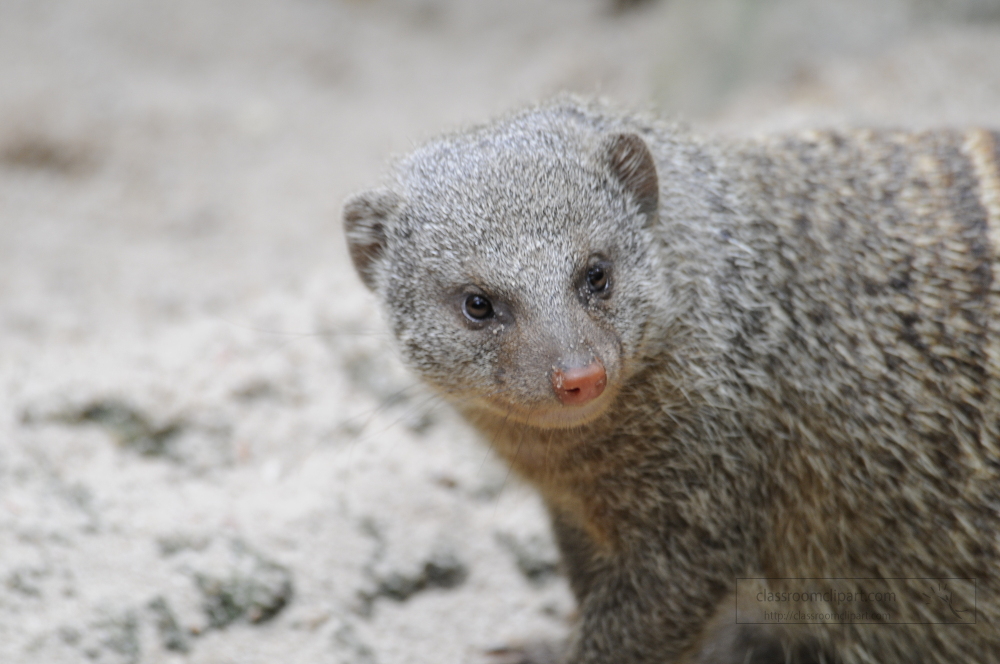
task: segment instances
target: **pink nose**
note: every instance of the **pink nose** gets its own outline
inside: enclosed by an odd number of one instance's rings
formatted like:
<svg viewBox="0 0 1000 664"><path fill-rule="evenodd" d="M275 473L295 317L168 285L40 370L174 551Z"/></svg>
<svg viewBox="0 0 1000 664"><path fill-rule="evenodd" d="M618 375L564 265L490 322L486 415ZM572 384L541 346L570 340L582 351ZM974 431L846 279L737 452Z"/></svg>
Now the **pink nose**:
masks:
<svg viewBox="0 0 1000 664"><path fill-rule="evenodd" d="M584 367L574 368L565 370L555 369L551 376L552 384L557 397L564 405L582 405L600 396L605 388L607 380L605 369L599 359Z"/></svg>

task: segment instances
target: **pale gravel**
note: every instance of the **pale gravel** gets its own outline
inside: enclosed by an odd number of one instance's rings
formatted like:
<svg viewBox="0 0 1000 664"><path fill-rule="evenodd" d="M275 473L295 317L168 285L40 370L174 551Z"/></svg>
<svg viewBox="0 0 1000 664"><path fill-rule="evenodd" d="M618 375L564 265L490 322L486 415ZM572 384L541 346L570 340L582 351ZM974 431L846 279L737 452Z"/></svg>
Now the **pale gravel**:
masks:
<svg viewBox="0 0 1000 664"><path fill-rule="evenodd" d="M1000 25L988 0L963 0L964 16L937 17L925 1L885 3L877 14L860 1L772 3L758 16L743 16L734 1L675 0L616 18L595 2L397 0L5 1L0 14L0 663L344 663L481 662L483 648L517 639L564 634L574 608L564 581L554 576L534 583L519 571L508 541L539 543L542 559L554 557L541 504L455 416L398 366L374 303L351 271L339 227L339 207L348 193L376 184L386 160L426 136L562 90L604 94L619 103L685 111L699 129L735 134L816 125L1000 125ZM235 574L248 559L237 549L287 568L296 588L289 604L269 622L210 629L195 578ZM72 419L93 404L125 404L154 429L177 424L166 455L144 457L107 426ZM393 573L414 577L442 551L463 563L468 577L455 588L427 588L403 602L378 597L366 613L362 597ZM166 650L148 603L164 598L190 648L186 655Z"/></svg>

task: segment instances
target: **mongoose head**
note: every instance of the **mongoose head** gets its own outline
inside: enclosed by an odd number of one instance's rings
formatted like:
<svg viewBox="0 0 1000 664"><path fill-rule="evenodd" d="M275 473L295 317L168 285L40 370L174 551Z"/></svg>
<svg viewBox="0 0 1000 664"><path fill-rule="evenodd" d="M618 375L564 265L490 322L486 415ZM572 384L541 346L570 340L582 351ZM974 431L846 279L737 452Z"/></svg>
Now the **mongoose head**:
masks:
<svg viewBox="0 0 1000 664"><path fill-rule="evenodd" d="M655 162L644 138L569 104L528 110L496 123L430 142L399 162L388 187L356 195L345 204L344 221L351 257L364 283L379 296L406 363L463 408L484 408L506 418L539 427L574 427L595 419L608 408L631 373L639 368L648 315L657 299L657 259L650 227L658 214L659 186Z"/></svg>

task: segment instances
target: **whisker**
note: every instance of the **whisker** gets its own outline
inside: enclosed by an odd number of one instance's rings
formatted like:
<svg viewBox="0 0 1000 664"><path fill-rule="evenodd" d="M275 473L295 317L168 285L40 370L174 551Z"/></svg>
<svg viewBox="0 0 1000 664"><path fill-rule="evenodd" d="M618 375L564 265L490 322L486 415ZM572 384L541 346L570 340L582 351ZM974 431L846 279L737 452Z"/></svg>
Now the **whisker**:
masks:
<svg viewBox="0 0 1000 664"><path fill-rule="evenodd" d="M545 464L547 475L547 479L551 480L554 476L554 470L549 462L549 456L551 451L553 440L555 436L555 432L548 432L546 444L545 459Z"/></svg>
<svg viewBox="0 0 1000 664"><path fill-rule="evenodd" d="M520 450L525 438L527 437L528 427L523 427L520 438L513 457L509 465L494 507L493 518L495 518L498 507L511 472L516 462ZM528 418L530 422L531 413L534 409L534 407L528 411Z"/></svg>
<svg viewBox="0 0 1000 664"><path fill-rule="evenodd" d="M351 443L350 454L353 455L354 451L358 445L365 443L379 435L384 433L436 400L441 399L438 395L431 393L423 396L421 400L414 404L410 404L407 408L394 419L375 431L371 431L357 438ZM361 430L362 433L378 413L376 412L370 416ZM392 404L379 410L385 411L396 404Z"/></svg>
<svg viewBox="0 0 1000 664"><path fill-rule="evenodd" d="M400 403L400 398L407 392L414 389L424 387L422 383L418 382L414 382L390 394L382 399L378 405L371 409L354 416L342 422L340 426L349 426L362 417L367 417L364 423L359 427L359 431L363 431L378 413Z"/></svg>
<svg viewBox="0 0 1000 664"><path fill-rule="evenodd" d="M365 431L380 413L386 412L395 406L402 404L396 398L409 390L428 387L423 382L416 382L395 392L387 397L377 406L342 423L342 427L362 417L366 417L365 421L358 429L359 437L352 441L352 449L359 444L364 443L383 433L413 414L430 405L428 412L446 405L456 406L476 398L478 396L468 396L457 398L451 395L443 395L429 389L427 393L419 397L417 403L410 403L404 411L397 417L375 431ZM483 396L493 396L492 392Z"/></svg>
<svg viewBox="0 0 1000 664"><path fill-rule="evenodd" d="M305 331L290 331L269 329L237 322L216 314L214 318L222 321L229 325L267 335L303 338L337 336L375 336L390 337L388 330L382 328L367 330L333 329L325 329Z"/></svg>
<svg viewBox="0 0 1000 664"><path fill-rule="evenodd" d="M507 413L502 422L500 427L490 441L478 471L477 472L477 477L480 474L491 452L495 449L495 445L513 412L513 408L512 407L507 410Z"/></svg>

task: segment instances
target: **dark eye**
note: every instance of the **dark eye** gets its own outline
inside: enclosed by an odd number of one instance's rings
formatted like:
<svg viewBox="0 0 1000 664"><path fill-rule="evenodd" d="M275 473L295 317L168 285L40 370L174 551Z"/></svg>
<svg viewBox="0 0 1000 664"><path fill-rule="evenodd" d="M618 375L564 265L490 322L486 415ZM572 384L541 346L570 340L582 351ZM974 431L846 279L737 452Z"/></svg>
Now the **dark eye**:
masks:
<svg viewBox="0 0 1000 664"><path fill-rule="evenodd" d="M483 296L475 294L467 296L463 304L463 310L466 316L475 321L480 321L490 317L493 313L493 308L490 300Z"/></svg>
<svg viewBox="0 0 1000 664"><path fill-rule="evenodd" d="M606 291L609 285L608 270L599 264L588 269L586 276L587 284L590 290L595 293L600 293Z"/></svg>

